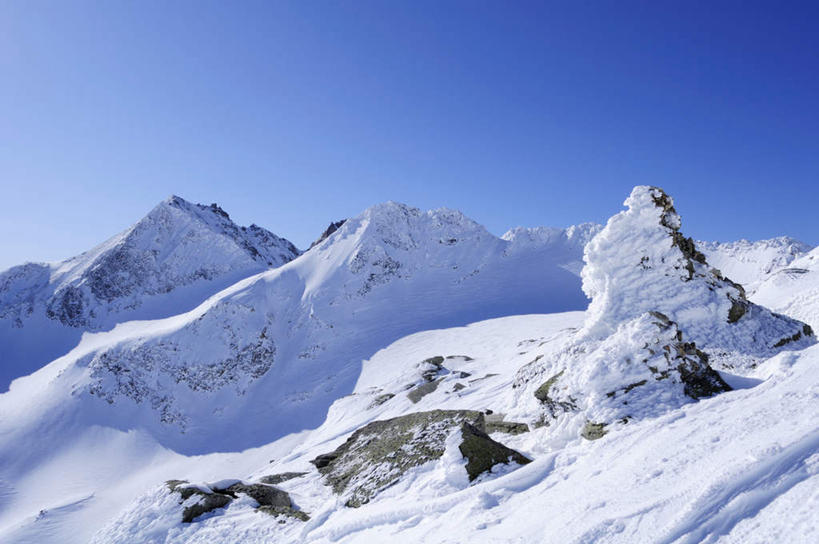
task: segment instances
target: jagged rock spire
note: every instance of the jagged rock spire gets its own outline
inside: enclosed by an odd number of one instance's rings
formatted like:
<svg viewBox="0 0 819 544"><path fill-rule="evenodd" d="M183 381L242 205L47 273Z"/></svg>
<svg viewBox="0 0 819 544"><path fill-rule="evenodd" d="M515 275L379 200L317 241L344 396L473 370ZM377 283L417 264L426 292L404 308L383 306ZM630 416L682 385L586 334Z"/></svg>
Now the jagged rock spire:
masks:
<svg viewBox="0 0 819 544"><path fill-rule="evenodd" d="M805 324L771 312L748 301L743 288L711 267L692 239L681 233L681 220L673 205L673 199L660 188L649 186L636 186L624 204L629 208L612 217L602 231L587 245L584 257L586 264L582 273L584 292L592 298L584 331L591 337L603 338L611 334L623 323L651 311L661 312L677 324L687 337L704 349L715 348L716 352L736 352L756 358L771 355L787 339L812 342L812 332Z"/></svg>

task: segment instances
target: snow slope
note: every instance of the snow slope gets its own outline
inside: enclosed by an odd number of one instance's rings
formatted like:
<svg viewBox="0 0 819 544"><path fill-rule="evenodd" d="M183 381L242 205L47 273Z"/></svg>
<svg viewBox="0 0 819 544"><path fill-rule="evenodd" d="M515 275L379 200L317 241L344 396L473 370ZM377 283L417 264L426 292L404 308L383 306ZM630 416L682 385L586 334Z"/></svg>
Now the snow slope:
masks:
<svg viewBox="0 0 819 544"><path fill-rule="evenodd" d="M752 242L744 239L733 242L716 242L696 241L697 248L706 256L708 262L725 276L742 285L748 294L752 295L763 281L776 272L789 267L794 260L809 252L813 248L807 244L786 236Z"/></svg>
<svg viewBox="0 0 819 544"><path fill-rule="evenodd" d="M538 252L547 253L551 259L557 259L563 262L562 267L578 275L583 267L583 253L586 245L592 238L602 230L602 225L594 223L583 223L563 229L550 227L540 227L530 228L518 227L510 230L501 237L510 242L509 252L526 252L531 253Z"/></svg>
<svg viewBox="0 0 819 544"><path fill-rule="evenodd" d="M472 485L452 476L461 466L457 458L447 457L412 473L372 503L360 508L345 508L326 487L308 460L333 449L349 432L369 421L431 408L508 410L514 406L513 371L539 355L550 356L583 321L583 313L498 318L463 328L423 332L401 339L368 360L354 394L335 402L324 424L292 449L280 447L273 463L262 462L252 471L215 464L208 481L237 476L250 481L267 474L296 471L309 474L280 484L312 518L306 523L291 521L281 524L255 512L253 502L237 502L192 524L181 524L179 503L158 482L96 535L94 542L137 542L152 534L156 542L300 542L623 542L814 542L819 524L815 514L819 476L819 380L812 368L819 363L818 347L782 354L758 366L752 386L686 405L658 417L635 421L593 442L578 437L583 418L567 419L557 427L541 427L515 437L496 432L493 436L535 459L531 464L506 472L502 471ZM449 373L437 390L413 405L404 392L373 408L373 400L386 391L399 391L408 380L418 379L420 361L434 354L470 356L446 359ZM195 470L178 466L174 477L191 477ZM198 467L211 461L207 456L190 465ZM452 391L455 383L468 383L467 389ZM455 378L459 371L473 372L469 378Z"/></svg>
<svg viewBox="0 0 819 544"><path fill-rule="evenodd" d="M44 503L41 492L26 482L59 466L82 480L87 473L86 496L99 494L116 480L118 470L138 474L148 458L176 459L178 455L243 450L322 423L332 401L352 391L365 358L405 334L432 327L465 324L481 318L543 310L582 308L587 304L577 276L563 269L564 254L549 262L547 252L511 252L512 243L498 238L459 213L447 210L425 212L390 202L365 211L302 256L281 267L240 281L190 312L161 320L124 323L109 332L87 334L75 350L28 377L15 381L10 392L0 397L0 465L6 469L1 477L14 498L0 520L12 525ZM141 438L147 450L113 460L103 475L66 451L85 451L98 432L106 435L107 445ZM94 516L104 516L105 505L93 506ZM18 454L22 443L29 453L23 460Z"/></svg>
<svg viewBox="0 0 819 544"><path fill-rule="evenodd" d="M777 272L760 285L753 297L754 301L768 306L782 313L804 321L811 325L815 330L819 330L819 247L805 255L791 262L788 267Z"/></svg>
<svg viewBox="0 0 819 544"><path fill-rule="evenodd" d="M292 260L300 253L291 243L258 226L238 227L216 203L209 206L190 203L175 195L159 204L136 224L89 251L60 263L29 263L0 272L0 390L4 390L12 378L27 374L68 351L77 344L83 332L111 329L118 322L135 319L152 319L174 315L192 308L210 295L247 276Z"/></svg>

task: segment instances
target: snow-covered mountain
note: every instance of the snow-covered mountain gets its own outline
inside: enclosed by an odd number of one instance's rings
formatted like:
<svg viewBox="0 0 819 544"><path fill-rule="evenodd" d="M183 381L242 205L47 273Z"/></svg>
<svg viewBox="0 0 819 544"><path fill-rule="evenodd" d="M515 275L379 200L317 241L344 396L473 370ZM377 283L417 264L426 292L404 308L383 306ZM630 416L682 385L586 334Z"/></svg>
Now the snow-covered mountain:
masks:
<svg viewBox="0 0 819 544"><path fill-rule="evenodd" d="M780 501L765 513L762 541L773 535L801 543L815 526L801 501L815 476L809 460L819 447L815 428L817 380L805 381L817 356L816 347L799 356L788 350L816 343L812 335L776 347L779 326L803 329L804 325L750 305L737 287L710 269L691 241L680 234L680 223L668 196L654 188L638 186L626 202L630 209L614 217L585 250L584 287L593 298L589 312L500 318L453 329L422 332L397 341L367 360L352 394L335 401L321 427L298 438L268 445L273 460L242 474L216 471L201 481L184 474L185 482L154 485L95 536L95 542L129 542L154 529L164 542L226 542L240 535L247 542L416 541L693 542L725 535L744 541L754 529L746 521L761 512L760 493ZM727 336L734 356L742 359L747 327L772 341L764 355L787 354L739 367L747 376L716 372L692 337L719 350ZM267 506L261 491L272 482L287 495L285 507ZM801 512L803 517L783 524L776 512L791 509ZM749 310L734 319L730 307L739 300ZM782 433L774 430L790 415L791 425ZM180 521L186 514L205 513L188 524ZM771 412L751 426L748 415ZM243 485L248 490L230 495L230 485ZM485 458L491 459L489 468L475 472ZM781 395L789 395L790 403L777 402ZM698 303L704 312L688 313ZM759 344L747 348L758 356ZM737 455L745 447L753 455Z"/></svg>
<svg viewBox="0 0 819 544"><path fill-rule="evenodd" d="M754 301L768 306L778 311L802 320L811 325L815 330L819 330L819 247L789 263L788 267L782 269L773 274L759 286L753 297Z"/></svg>
<svg viewBox="0 0 819 544"><path fill-rule="evenodd" d="M815 501L819 380L813 370L819 355L811 327L758 305L766 292L779 303L772 274L751 300L685 236L670 197L655 187L637 187L606 226L585 224L567 229L514 229L500 239L460 213L443 209L426 212L389 202L331 226L308 251L285 265L241 279L189 311L162 319L119 323L113 330L87 334L72 351L15 383L0 401L0 539L16 542L368 542L388 539L399 542L626 542L771 541L808 542L817 529ZM783 311L813 308L815 300L809 297ZM805 285L784 288L795 298Z"/></svg>
<svg viewBox="0 0 819 544"><path fill-rule="evenodd" d="M532 253L546 253L553 259L558 259L564 262L562 267L578 275L583 267L583 252L588 242L602 229L602 225L594 223L583 223L565 228L541 227L530 228L518 227L510 230L501 237L510 242L509 252Z"/></svg>
<svg viewBox="0 0 819 544"><path fill-rule="evenodd" d="M544 258L545 254L510 251L514 244L491 235L481 226L457 212L446 210L423 212L394 202L376 206L349 220L323 242L290 263L240 281L189 312L161 320L124 323L106 333L87 335L75 349L34 375L13 384L10 396L34 389L61 404L66 399L89 418L116 417L150 429L168 445L186 452L240 449L261 444L281 435L320 425L332 401L352 391L362 360L401 336L426 329L462 325L485 318L529 313L583 309L587 303L578 277L563 268L566 253L558 252L554 262Z"/></svg>
<svg viewBox="0 0 819 544"><path fill-rule="evenodd" d="M153 319L170 316L191 309L210 295L247 276L292 260L300 253L291 243L258 226L241 227L232 222L227 213L215 204L208 206L190 203L177 196L172 196L158 205L133 226L83 254L59 263L29 263L0 272L0 390L5 389L12 378L29 373L75 346L83 332L109 329L119 322L135 319Z"/></svg>
<svg viewBox="0 0 819 544"><path fill-rule="evenodd" d="M809 252L813 248L809 245L786 236L752 242L747 240L741 240L733 242L718 242L696 241L697 247L705 256L711 265L721 271L725 276L742 285L748 294L752 295L758 288L760 284L772 274L789 267L794 260Z"/></svg>

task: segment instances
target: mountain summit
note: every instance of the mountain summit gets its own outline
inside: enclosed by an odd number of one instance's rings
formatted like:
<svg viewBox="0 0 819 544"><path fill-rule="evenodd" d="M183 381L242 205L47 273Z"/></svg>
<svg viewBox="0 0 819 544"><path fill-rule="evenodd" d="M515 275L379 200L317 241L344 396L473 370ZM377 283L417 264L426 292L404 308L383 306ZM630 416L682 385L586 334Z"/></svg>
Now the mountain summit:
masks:
<svg viewBox="0 0 819 544"><path fill-rule="evenodd" d="M23 374L64 353L76 344L82 331L105 330L120 321L164 317L190 309L210 295L244 277L288 262L300 254L293 244L258 226L240 227L216 203L209 206L190 203L177 196L171 196L156 206L142 219L126 230L83 254L56 264L24 264L0 273L0 359L4 363L0 375L3 380Z"/></svg>

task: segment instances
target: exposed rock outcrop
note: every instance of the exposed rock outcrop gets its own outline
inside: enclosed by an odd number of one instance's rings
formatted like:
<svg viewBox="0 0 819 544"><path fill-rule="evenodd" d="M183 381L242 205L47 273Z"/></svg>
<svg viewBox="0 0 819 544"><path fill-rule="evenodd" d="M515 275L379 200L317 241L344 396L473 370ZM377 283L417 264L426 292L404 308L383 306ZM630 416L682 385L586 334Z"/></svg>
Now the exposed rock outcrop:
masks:
<svg viewBox="0 0 819 544"><path fill-rule="evenodd" d="M311 244L308 249L311 249L316 246L320 244L339 229L346 221L346 219L342 219L342 220L330 223L330 224L320 236L313 242Z"/></svg>
<svg viewBox="0 0 819 544"><path fill-rule="evenodd" d="M169 491L180 494L180 502L184 507L182 518L182 523L190 523L196 520L199 516L227 506L240 494L249 496L258 503L257 510L276 516L282 515L303 521L309 520L309 515L294 508L288 493L274 486L263 483L246 484L240 481L229 481L206 485L194 485L185 480L170 480L165 483ZM189 501L193 497L197 497L196 501Z"/></svg>
<svg viewBox="0 0 819 544"><path fill-rule="evenodd" d="M471 481L497 464L513 462L520 464L529 463L528 459L517 452L491 439L485 432L484 416L481 412L457 410L436 410L415 413L387 420L372 422L357 430L340 446L332 453L320 456L312 462L324 476L326 484L331 486L335 492L345 497L347 506L357 507L368 502L380 492L398 481L405 472L409 469L440 458L444 454L446 441L452 432L460 430L462 437L459 447L461 453L467 461L466 470Z"/></svg>
<svg viewBox="0 0 819 544"><path fill-rule="evenodd" d="M612 217L604 228L586 247L584 259L587 263L582 272L584 292L592 299L584 331L587 338L601 339L613 334L620 325L651 311L660 312L676 323L685 336L711 355L711 363L726 368L747 368L764 358L772 356L782 346L781 341L802 333L799 339L788 347L797 349L815 343L815 337L804 336L804 323L772 312L749 301L742 286L723 276L721 272L711 267L692 239L684 236L681 231L681 220L674 207L672 198L658 187L637 186L625 202L628 209Z"/></svg>

